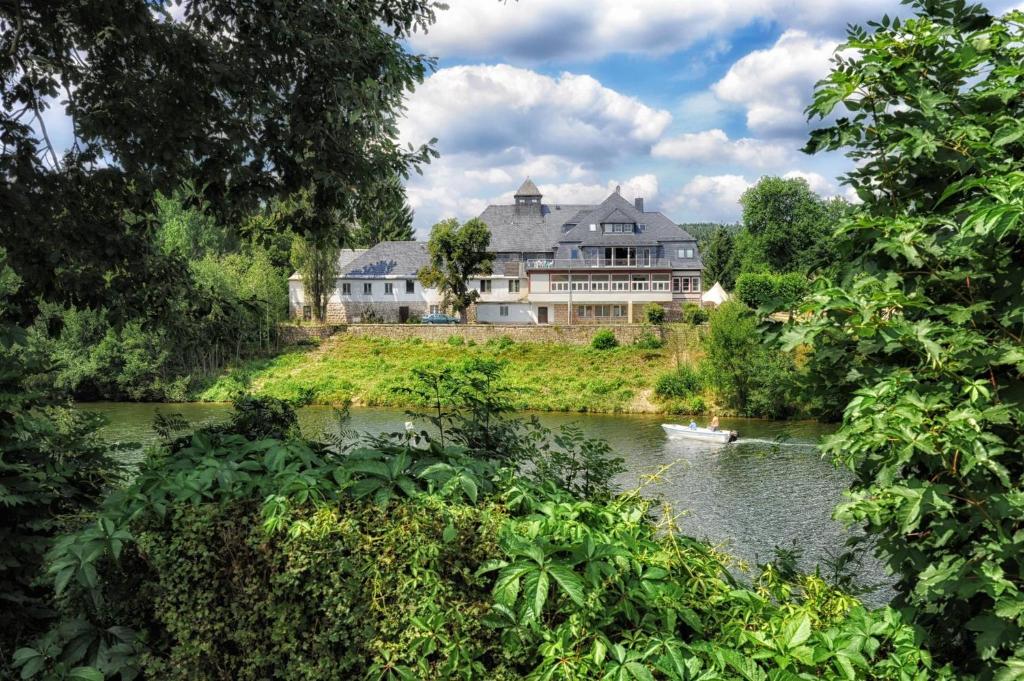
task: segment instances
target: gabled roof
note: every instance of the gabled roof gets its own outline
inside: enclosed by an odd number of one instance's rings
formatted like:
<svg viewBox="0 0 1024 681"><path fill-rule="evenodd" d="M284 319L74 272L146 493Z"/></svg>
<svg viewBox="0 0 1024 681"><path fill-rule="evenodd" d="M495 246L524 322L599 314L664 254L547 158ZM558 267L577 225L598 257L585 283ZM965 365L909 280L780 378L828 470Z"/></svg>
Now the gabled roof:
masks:
<svg viewBox="0 0 1024 681"><path fill-rule="evenodd" d="M368 250L369 249L342 249L339 253L337 264L338 272L344 271L351 262ZM294 272L289 278L289 281L294 280L301 280L301 276L298 272Z"/></svg>
<svg viewBox="0 0 1024 681"><path fill-rule="evenodd" d="M617 208L602 219L602 223L631 223L635 222L633 216L626 215L621 209Z"/></svg>
<svg viewBox="0 0 1024 681"><path fill-rule="evenodd" d="M515 194L516 197L523 196L533 196L540 197L541 195L540 191L530 178L527 178L522 184Z"/></svg>
<svg viewBox="0 0 1024 681"><path fill-rule="evenodd" d="M555 205L543 204L540 211L521 214L514 205L489 205L479 217L487 224L491 233L490 250L494 252L543 252L553 250L562 236L562 225L569 221L578 214L584 213L594 207L585 205Z"/></svg>
<svg viewBox="0 0 1024 681"><path fill-rule="evenodd" d="M408 241L384 241L365 251L340 272L339 278L411 278L416 276L420 270L428 264L429 258L426 242Z"/></svg>

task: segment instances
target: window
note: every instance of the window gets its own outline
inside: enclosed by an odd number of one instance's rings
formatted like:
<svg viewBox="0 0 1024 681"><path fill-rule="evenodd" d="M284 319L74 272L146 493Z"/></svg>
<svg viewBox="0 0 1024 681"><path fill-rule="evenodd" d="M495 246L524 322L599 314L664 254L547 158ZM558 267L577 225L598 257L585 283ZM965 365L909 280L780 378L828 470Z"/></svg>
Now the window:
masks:
<svg viewBox="0 0 1024 681"><path fill-rule="evenodd" d="M303 321L310 321L312 317L311 306L306 305L302 307Z"/></svg>
<svg viewBox="0 0 1024 681"><path fill-rule="evenodd" d="M440 309L439 305L430 305L429 308L429 313L432 314L436 314L440 313Z"/></svg>
<svg viewBox="0 0 1024 681"><path fill-rule="evenodd" d="M491 293L491 280L487 279L481 279L479 289L481 293Z"/></svg>
<svg viewBox="0 0 1024 681"><path fill-rule="evenodd" d="M577 309L577 316L580 318L585 318L591 316L592 307L588 306L580 305Z"/></svg>
<svg viewBox="0 0 1024 681"><path fill-rule="evenodd" d="M690 292L690 277L683 277L681 280L681 292Z"/></svg>
<svg viewBox="0 0 1024 681"><path fill-rule="evenodd" d="M556 292L565 292L569 290L569 286L568 277L565 275L553 275L551 278L551 291Z"/></svg>
<svg viewBox="0 0 1024 681"><path fill-rule="evenodd" d="M669 291L670 277L668 274L654 274L652 277L652 290L657 291Z"/></svg>
<svg viewBox="0 0 1024 681"><path fill-rule="evenodd" d="M507 281L508 285L508 293L512 294L520 292L520 281L517 279L511 279Z"/></svg>
<svg viewBox="0 0 1024 681"><path fill-rule="evenodd" d="M372 295L372 283L367 282L363 284L363 294L366 295Z"/></svg>
<svg viewBox="0 0 1024 681"><path fill-rule="evenodd" d="M629 291L629 275L612 275L611 287L613 291Z"/></svg>
<svg viewBox="0 0 1024 681"><path fill-rule="evenodd" d="M571 281L571 289L574 291L587 291L590 289L589 282L589 277L574 275Z"/></svg>
<svg viewBox="0 0 1024 681"><path fill-rule="evenodd" d="M691 277L691 290L695 292L701 291L701 282L700 277Z"/></svg>
<svg viewBox="0 0 1024 681"><path fill-rule="evenodd" d="M406 280L405 285L405 291L407 294L411 294L415 293L415 280Z"/></svg>
<svg viewBox="0 0 1024 681"><path fill-rule="evenodd" d="M680 258L692 259L694 256L694 250L691 248L678 248L677 251L677 257Z"/></svg>
<svg viewBox="0 0 1024 681"><path fill-rule="evenodd" d="M681 291L681 277L673 277L672 282L672 292L677 293Z"/></svg>
<svg viewBox="0 0 1024 681"><path fill-rule="evenodd" d="M576 261L579 257L579 250L575 248L572 248L570 254L571 259Z"/></svg>
<svg viewBox="0 0 1024 681"><path fill-rule="evenodd" d="M623 317L627 316L627 310L625 305L611 305L611 317Z"/></svg>
<svg viewBox="0 0 1024 681"><path fill-rule="evenodd" d="M610 317L610 305L594 305L594 317Z"/></svg>
<svg viewBox="0 0 1024 681"><path fill-rule="evenodd" d="M385 283L384 286L384 291L385 295L392 295L393 293L393 283Z"/></svg>
<svg viewBox="0 0 1024 681"><path fill-rule="evenodd" d="M642 233L646 231L646 224L644 223L639 223L637 226L637 231Z"/></svg>
<svg viewBox="0 0 1024 681"><path fill-rule="evenodd" d="M589 230L593 232L596 231L596 224L590 224L589 226Z"/></svg>
<svg viewBox="0 0 1024 681"><path fill-rule="evenodd" d="M591 277L591 290L596 291L609 291L609 277L606 275L595 275Z"/></svg>
<svg viewBox="0 0 1024 681"><path fill-rule="evenodd" d="M343 283L342 284L342 295L351 295L351 284L347 282Z"/></svg>
<svg viewBox="0 0 1024 681"><path fill-rule="evenodd" d="M632 275L632 291L646 291L650 290L650 282L647 275Z"/></svg>
<svg viewBox="0 0 1024 681"><path fill-rule="evenodd" d="M509 307L506 305L503 305L499 306L499 316L502 317L508 317L509 315Z"/></svg>

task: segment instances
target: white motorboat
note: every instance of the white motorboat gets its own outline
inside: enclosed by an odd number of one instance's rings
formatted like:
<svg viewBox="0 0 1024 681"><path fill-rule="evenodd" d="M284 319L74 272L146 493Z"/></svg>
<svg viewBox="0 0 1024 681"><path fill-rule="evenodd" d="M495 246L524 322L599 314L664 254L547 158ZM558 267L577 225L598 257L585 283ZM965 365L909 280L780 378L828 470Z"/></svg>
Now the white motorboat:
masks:
<svg viewBox="0 0 1024 681"><path fill-rule="evenodd" d="M693 428L678 424L662 424L662 427L670 438L683 438L706 442L723 444L731 442L738 438L738 433L735 431L721 430L713 430L705 428Z"/></svg>

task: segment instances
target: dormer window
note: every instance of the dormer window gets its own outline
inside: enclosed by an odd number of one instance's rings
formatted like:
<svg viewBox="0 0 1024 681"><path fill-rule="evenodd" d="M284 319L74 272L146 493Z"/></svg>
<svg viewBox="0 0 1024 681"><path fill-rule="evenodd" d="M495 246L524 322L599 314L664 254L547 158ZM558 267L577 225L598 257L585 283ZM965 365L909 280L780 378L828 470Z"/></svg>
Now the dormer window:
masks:
<svg viewBox="0 0 1024 681"><path fill-rule="evenodd" d="M604 233L625 234L633 233L635 226L633 223L603 223Z"/></svg>

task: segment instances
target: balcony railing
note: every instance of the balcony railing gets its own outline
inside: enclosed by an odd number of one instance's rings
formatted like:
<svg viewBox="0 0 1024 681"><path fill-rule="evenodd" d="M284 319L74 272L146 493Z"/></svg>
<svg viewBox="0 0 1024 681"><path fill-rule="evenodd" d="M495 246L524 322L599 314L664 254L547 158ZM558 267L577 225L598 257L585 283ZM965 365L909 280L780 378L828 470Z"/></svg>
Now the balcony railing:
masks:
<svg viewBox="0 0 1024 681"><path fill-rule="evenodd" d="M666 258L639 258L589 258L526 260L526 270L568 270L613 269L617 268L624 269L671 269L672 265L670 260Z"/></svg>

